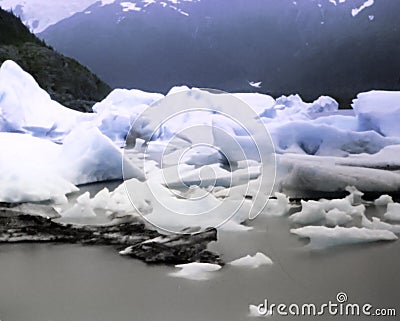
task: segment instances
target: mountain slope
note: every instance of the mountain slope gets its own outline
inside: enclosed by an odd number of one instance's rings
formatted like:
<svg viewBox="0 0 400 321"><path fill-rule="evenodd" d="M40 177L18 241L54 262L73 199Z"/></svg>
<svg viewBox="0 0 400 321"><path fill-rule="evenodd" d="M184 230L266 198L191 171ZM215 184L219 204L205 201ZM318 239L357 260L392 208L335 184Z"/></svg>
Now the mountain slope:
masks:
<svg viewBox="0 0 400 321"><path fill-rule="evenodd" d="M54 100L56 100L70 108L83 111L90 111L93 103L103 99L110 91L110 87L93 74L85 67L81 65L75 60L64 56L56 52L51 48L47 46L35 36L13 14L0 9L0 64L4 61L10 59L16 62L36 79L40 86L48 92Z"/></svg>
<svg viewBox="0 0 400 321"><path fill-rule="evenodd" d="M322 94L331 95L347 108L358 92L374 89L399 89L400 51L398 16L400 1L382 0L358 12L353 12L353 8L361 8L366 1L360 0L341 2L333 1L245 0L160 1L156 0L122 1L117 0L108 5L95 4L88 8L86 13L80 13L49 28L39 36L59 50L78 59L87 65L114 87L130 87L165 93L173 85L185 84L198 87L211 87L229 91L253 91L249 81L262 81L260 91L275 96L284 94L299 93L307 100L312 100Z"/></svg>

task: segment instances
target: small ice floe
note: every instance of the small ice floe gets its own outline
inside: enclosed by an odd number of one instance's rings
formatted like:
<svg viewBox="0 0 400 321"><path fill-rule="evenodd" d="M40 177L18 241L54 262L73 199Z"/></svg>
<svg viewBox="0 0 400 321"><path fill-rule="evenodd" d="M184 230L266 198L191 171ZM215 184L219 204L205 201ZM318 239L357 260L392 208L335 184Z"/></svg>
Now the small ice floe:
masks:
<svg viewBox="0 0 400 321"><path fill-rule="evenodd" d="M265 314L261 314L259 310L259 307L255 305L249 305L249 312L248 316L250 317L254 317L263 318L271 316L271 312L269 311Z"/></svg>
<svg viewBox="0 0 400 321"><path fill-rule="evenodd" d="M323 220L325 217L326 213L324 209L324 205L321 202L317 201L306 201L308 202L301 200L302 210L290 216L290 220L294 223L305 225L310 224L316 223Z"/></svg>
<svg viewBox="0 0 400 321"><path fill-rule="evenodd" d="M77 198L76 203L77 204L74 204L72 208L66 210L66 211L62 212L62 217L69 218L89 218L96 217L96 213L94 212L92 207L91 205L91 201L89 192L86 192Z"/></svg>
<svg viewBox="0 0 400 321"><path fill-rule="evenodd" d="M322 199L319 202L323 204L323 207L326 212L329 212L330 210L337 209L351 216L357 217L361 217L365 211L366 209L364 205L363 204L357 205L356 206L352 205L350 200L347 197L343 199L334 199L330 200Z"/></svg>
<svg viewBox="0 0 400 321"><path fill-rule="evenodd" d="M256 88L261 88L262 82L260 81L261 82L257 82L249 81L248 84L253 87Z"/></svg>
<svg viewBox="0 0 400 321"><path fill-rule="evenodd" d="M194 263L175 265L176 268L180 268L182 270L175 272L171 273L168 275L175 277L183 278L193 280L209 280L212 276L212 272L215 272L221 269L221 266L216 264L204 263L192 262Z"/></svg>
<svg viewBox="0 0 400 321"><path fill-rule="evenodd" d="M382 195L374 201L374 205L377 206L386 206L390 203L393 203L393 200L391 196L389 195L385 194L383 195Z"/></svg>
<svg viewBox="0 0 400 321"><path fill-rule="evenodd" d="M352 221L354 217L362 217L366 209L364 205L360 204L362 201L361 196L364 194L353 187L346 187L346 190L351 194L342 199L331 199L333 200L322 199L318 201L301 201L302 210L290 216L290 220L294 223L305 225L321 223L325 222L325 224L329 226L344 225Z"/></svg>
<svg viewBox="0 0 400 321"><path fill-rule="evenodd" d="M383 230L390 231L394 233L399 234L400 232L400 225L394 225L384 222L382 222L379 218L375 217L372 217L372 221L370 221L366 216L362 216L362 226L369 229L376 230Z"/></svg>
<svg viewBox="0 0 400 321"><path fill-rule="evenodd" d="M265 265L269 265L273 264L273 262L269 257L264 254L260 252L258 252L253 256L247 255L247 256L237 259L229 263L231 265L241 267L246 267L257 268L260 266Z"/></svg>
<svg viewBox="0 0 400 321"><path fill-rule="evenodd" d="M308 246L312 249L320 249L342 245L364 243L380 241L393 241L399 239L393 232L386 230L377 230L365 228L359 228L355 227L347 228L337 226L333 228L329 228L324 226L307 226L296 229L291 229L290 232L297 235L302 238L310 238L310 242Z"/></svg>
<svg viewBox="0 0 400 321"><path fill-rule="evenodd" d="M287 214L291 208L292 206L290 203L289 197L282 193L277 192L273 195L275 195L276 199L269 199L265 209L263 212L264 214L272 216L283 216Z"/></svg>
<svg viewBox="0 0 400 321"><path fill-rule="evenodd" d="M387 220L396 221L400 221L400 203L389 203L387 206L387 211L384 215L384 218Z"/></svg>

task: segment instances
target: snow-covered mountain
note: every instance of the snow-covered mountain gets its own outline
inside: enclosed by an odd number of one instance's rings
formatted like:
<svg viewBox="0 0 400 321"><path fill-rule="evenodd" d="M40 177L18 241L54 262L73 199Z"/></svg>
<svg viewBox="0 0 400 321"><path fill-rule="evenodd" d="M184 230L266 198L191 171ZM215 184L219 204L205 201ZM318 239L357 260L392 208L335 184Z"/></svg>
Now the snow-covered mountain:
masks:
<svg viewBox="0 0 400 321"><path fill-rule="evenodd" d="M52 26L39 35L58 50L75 58L87 65L114 87L126 87L165 93L170 87L184 83L198 87L207 86L229 91L259 91L275 96L296 92L308 100L316 99L320 94L331 95L347 107L357 92L378 88L390 90L399 88L400 49L397 13L400 9L400 2L388 0L376 2L361 0L334 1L324 0L208 0L194 1L172 0L116 0L106 5L96 3L79 13ZM259 88L249 85L253 83L260 83Z"/></svg>
<svg viewBox="0 0 400 321"><path fill-rule="evenodd" d="M68 17L46 28L39 36L58 51L75 58L89 67L113 87L125 87L165 93L169 88L183 83L197 87L207 86L229 91L258 91L276 96L297 92L307 100L313 100L323 93L332 96L344 106L348 106L357 92L373 89L399 90L400 50L398 16L400 1L384 0L379 1L367 0L232 0L113 0L93 1L79 1L70 1L64 5L59 4L58 18ZM55 6L58 1L47 2L29 1L30 6L19 5L18 10L23 13L32 8L38 11L42 3L48 8ZM43 18L56 20L57 15L52 15L43 8L40 13ZM38 19L35 31L45 29L45 22ZM16 4L22 0L0 0L0 3Z"/></svg>
<svg viewBox="0 0 400 321"><path fill-rule="evenodd" d="M42 32L50 26L62 20L70 17L77 13L91 14L91 10L85 10L92 5L100 6L109 5L118 1L116 0L54 0L50 1L44 0L0 0L0 7L6 10L13 10L34 33L38 33ZM121 12L137 11L145 11L153 6L159 6L176 11L186 16L190 14L184 11L180 6L186 2L199 2L202 0L136 0L134 1L120 1ZM354 17L363 10L373 5L375 0L365 0L362 2L358 1L348 1L352 3L351 13ZM344 5L347 0L319 0L321 1L308 0L321 8L325 5L338 6ZM298 6L297 1L293 0L291 5Z"/></svg>

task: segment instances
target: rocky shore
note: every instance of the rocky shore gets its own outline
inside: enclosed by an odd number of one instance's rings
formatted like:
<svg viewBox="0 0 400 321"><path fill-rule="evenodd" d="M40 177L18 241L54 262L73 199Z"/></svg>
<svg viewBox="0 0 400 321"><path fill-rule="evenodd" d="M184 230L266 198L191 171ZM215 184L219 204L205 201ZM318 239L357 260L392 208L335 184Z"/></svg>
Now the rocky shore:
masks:
<svg viewBox="0 0 400 321"><path fill-rule="evenodd" d="M213 228L194 234L182 234L164 235L155 230L149 228L143 221L138 218L130 222L106 225L76 225L60 223L53 221L59 217L58 213L50 206L37 204L27 204L13 205L2 203L0 207L0 243L43 242L47 242L95 245L112 245L123 255L142 260L147 263L158 264L178 264L196 262L223 264L219 255L206 249L209 242L217 241L217 231Z"/></svg>

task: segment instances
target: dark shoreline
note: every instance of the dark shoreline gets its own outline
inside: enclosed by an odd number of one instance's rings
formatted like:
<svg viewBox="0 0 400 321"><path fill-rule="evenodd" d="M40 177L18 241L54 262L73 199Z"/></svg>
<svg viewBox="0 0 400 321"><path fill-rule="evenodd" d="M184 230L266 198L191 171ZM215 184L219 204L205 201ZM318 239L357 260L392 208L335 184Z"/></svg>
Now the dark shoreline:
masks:
<svg viewBox="0 0 400 321"><path fill-rule="evenodd" d="M104 225L78 225L58 223L52 220L59 217L58 213L50 206L34 204L10 205L0 204L0 243L59 243L93 245L111 245L120 250L124 249L124 254L147 263L171 265L194 262L224 264L218 254L207 250L208 243L212 242L217 240L217 230L213 228L194 234L186 234L183 230L182 234L164 235L155 230L148 227L138 218L134 218L128 222Z"/></svg>

